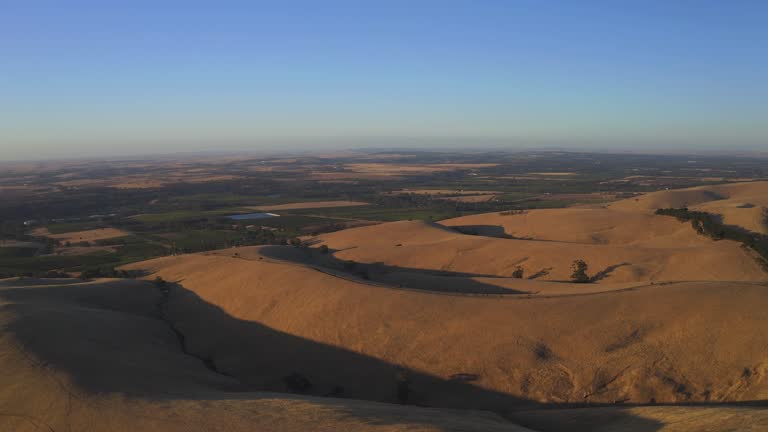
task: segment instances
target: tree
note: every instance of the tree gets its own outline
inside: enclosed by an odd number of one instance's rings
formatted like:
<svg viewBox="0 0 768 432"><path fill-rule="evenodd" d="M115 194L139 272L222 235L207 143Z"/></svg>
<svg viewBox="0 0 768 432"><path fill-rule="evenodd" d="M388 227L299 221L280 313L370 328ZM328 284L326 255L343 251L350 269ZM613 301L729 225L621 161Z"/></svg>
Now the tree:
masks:
<svg viewBox="0 0 768 432"><path fill-rule="evenodd" d="M524 276L524 270L521 266L517 266L513 272L512 275L513 278L522 279Z"/></svg>
<svg viewBox="0 0 768 432"><path fill-rule="evenodd" d="M590 278L587 273L588 267L587 263L583 260L579 259L573 261L572 266L572 271L571 278L572 282L579 283L585 283L590 282Z"/></svg>

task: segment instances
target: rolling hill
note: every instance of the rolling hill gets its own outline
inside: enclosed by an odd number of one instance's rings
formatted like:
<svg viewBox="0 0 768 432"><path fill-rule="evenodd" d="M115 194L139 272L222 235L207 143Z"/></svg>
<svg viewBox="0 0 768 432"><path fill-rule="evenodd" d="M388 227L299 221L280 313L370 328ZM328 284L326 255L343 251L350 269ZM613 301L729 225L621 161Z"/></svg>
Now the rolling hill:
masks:
<svg viewBox="0 0 768 432"><path fill-rule="evenodd" d="M7 372L0 379L0 430L16 430L395 431L680 431L761 430L768 426L768 276L752 252L733 240L714 240L697 234L690 224L653 213L657 208L686 206L719 214L725 223L761 233L753 214L767 204L768 182L755 182L656 192L602 206L473 215L439 222L403 221L348 229L306 238L303 246L255 246L160 258L124 266L136 279L83 281L71 279L8 279L0 281L0 361ZM578 258L587 261L592 283L570 283L571 263ZM513 277L519 267L524 277Z"/></svg>

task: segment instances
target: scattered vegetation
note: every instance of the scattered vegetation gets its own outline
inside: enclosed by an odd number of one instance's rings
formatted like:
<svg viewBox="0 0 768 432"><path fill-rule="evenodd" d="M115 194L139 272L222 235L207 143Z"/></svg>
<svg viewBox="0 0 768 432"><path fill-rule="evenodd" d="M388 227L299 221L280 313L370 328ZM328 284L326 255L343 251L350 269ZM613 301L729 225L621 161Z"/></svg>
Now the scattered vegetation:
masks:
<svg viewBox="0 0 768 432"><path fill-rule="evenodd" d="M499 213L500 215L504 216L515 215L524 214L527 212L524 210L507 210Z"/></svg>

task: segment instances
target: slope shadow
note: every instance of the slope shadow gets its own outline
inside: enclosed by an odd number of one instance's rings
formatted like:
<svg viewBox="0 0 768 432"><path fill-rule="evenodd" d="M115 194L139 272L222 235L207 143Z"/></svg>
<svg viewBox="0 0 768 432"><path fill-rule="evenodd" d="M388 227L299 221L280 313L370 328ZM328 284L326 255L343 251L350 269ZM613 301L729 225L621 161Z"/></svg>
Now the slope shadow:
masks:
<svg viewBox="0 0 768 432"><path fill-rule="evenodd" d="M516 237L507 234L502 226L496 225L464 225L462 226L452 226L450 227L462 234L479 236L510 239L515 239Z"/></svg>
<svg viewBox="0 0 768 432"><path fill-rule="evenodd" d="M532 275L528 276L527 279L532 280L534 280L541 277L547 276L553 268L554 267L547 267L540 270Z"/></svg>
<svg viewBox="0 0 768 432"><path fill-rule="evenodd" d="M522 237L513 235L506 232L503 226L499 225L458 225L454 226L442 225L443 229L456 233L467 235L506 239L534 242L576 244L591 244L577 241L570 241L555 239L548 239L536 238L528 236Z"/></svg>
<svg viewBox="0 0 768 432"><path fill-rule="evenodd" d="M319 249L284 246L264 246L259 249L261 255L268 258L298 264L314 266L315 269L336 276L344 275L363 283L367 281L382 283L392 288L401 288L435 292L469 294L530 294L527 292L498 286L473 279L477 277L507 279L496 275L492 275L412 268L389 265L380 262L364 263L339 259L335 255L336 250L328 249L327 253L322 253Z"/></svg>
<svg viewBox="0 0 768 432"><path fill-rule="evenodd" d="M312 396L335 395L330 401L346 414L379 425L399 425L397 417L362 413L349 404L345 405L339 397L385 402L405 402L411 405L492 410L501 413L514 409L543 407L538 403L476 386L462 378L470 374L458 370L457 379L445 379L417 371L408 371L406 380L400 379L402 366L359 353L292 335L254 322L237 319L178 284L161 288L146 282L68 285L52 287L0 289L0 298L8 303L2 307L16 318L4 327L39 363L37 367L65 373L78 390L93 395L113 393L153 400L246 400L275 396L249 393L255 391L295 392ZM657 421L640 419L619 409L617 415L627 415L635 425L640 420L643 426L635 430L646 432L658 431L663 425ZM427 415L418 418L426 424L433 420ZM403 381L408 395L403 398ZM70 395L78 392L65 388Z"/></svg>
<svg viewBox="0 0 768 432"><path fill-rule="evenodd" d="M611 275L615 270L622 267L632 265L626 262L621 263L609 266L603 270L596 273L590 278L590 282L595 282L600 281Z"/></svg>

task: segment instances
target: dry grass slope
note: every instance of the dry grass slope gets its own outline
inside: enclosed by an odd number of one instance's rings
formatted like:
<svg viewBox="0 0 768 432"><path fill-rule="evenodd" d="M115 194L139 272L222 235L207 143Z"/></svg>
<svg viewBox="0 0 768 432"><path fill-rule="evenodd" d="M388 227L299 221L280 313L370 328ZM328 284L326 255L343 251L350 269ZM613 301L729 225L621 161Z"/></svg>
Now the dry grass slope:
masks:
<svg viewBox="0 0 768 432"><path fill-rule="evenodd" d="M467 273L481 276L510 277L518 266L524 268L526 275L544 281L569 281L572 261L582 258L590 265L592 275L601 273L598 283L627 283L695 280L764 281L767 275L751 254L732 241L715 242L697 235L690 226L662 216L650 216L627 222L616 216L606 221L610 225L589 226L595 219L574 217L570 219L562 214L544 211L524 215L509 216L481 215L441 222L447 225L459 225L488 235L465 235L443 226L413 221L403 221L351 229L317 236L317 240L334 250L336 258L363 263L377 263L396 268ZM522 230L512 228L509 233L495 225L502 217L521 220ZM519 234L523 229L529 238L519 239L487 237ZM543 230L548 224L548 217L554 227L551 233ZM542 214L541 231L536 227L538 218ZM574 209L567 209L564 214L574 213ZM603 213L612 211L586 210Z"/></svg>
<svg viewBox="0 0 768 432"><path fill-rule="evenodd" d="M289 432L353 430L367 432L418 431L495 431L523 432L527 430L490 413L430 409L352 400L245 391L245 386L233 379L210 371L199 359L184 353L177 337L166 323L157 318L157 306L162 296L155 286L147 282L124 280L100 280L93 282L70 280L0 280L0 366L4 371L0 376L0 431L30 431L204 431L208 432L267 431Z"/></svg>
<svg viewBox="0 0 768 432"><path fill-rule="evenodd" d="M673 207L679 208L687 206L692 209L705 211L721 215L725 223L740 226L748 230L768 234L768 228L761 218L763 209L768 208L768 182L762 181L734 183L720 185L704 186L687 189L663 191L646 194L638 198L621 201L610 206L614 209L652 211L658 208Z"/></svg>
<svg viewBox="0 0 768 432"><path fill-rule="evenodd" d="M471 387L447 388L428 380L413 383L419 389L417 402L435 406L457 407L468 406L499 408L528 401L577 403L626 401L636 403L702 401L736 401L768 398L768 336L761 330L768 327L768 291L763 284L748 282L683 282L580 295L456 296L396 289L367 281L338 277L307 266L268 259L277 255L270 248L239 248L237 258L230 256L234 250L217 254L165 258L133 265L171 280L180 280L185 289L239 320L258 323L269 329L348 350L450 381L455 377L471 376ZM304 362L312 352L299 355L294 351L271 350L267 357L261 345L249 345L247 331L198 322L197 313L178 309L175 316L194 349L211 355L222 370L272 390L281 390L268 379L300 371L323 389L342 384L351 397L378 400L393 396L383 391L392 377L379 369L365 372L366 381L348 374L351 368L339 368L331 355L324 361ZM471 393L476 388L484 389L487 393Z"/></svg>

